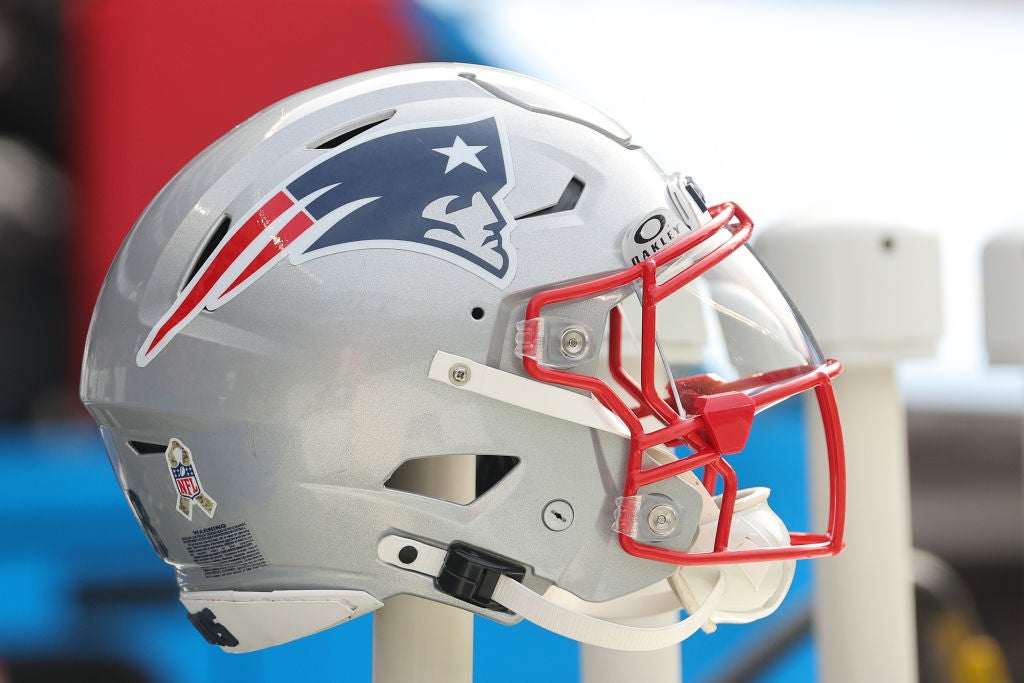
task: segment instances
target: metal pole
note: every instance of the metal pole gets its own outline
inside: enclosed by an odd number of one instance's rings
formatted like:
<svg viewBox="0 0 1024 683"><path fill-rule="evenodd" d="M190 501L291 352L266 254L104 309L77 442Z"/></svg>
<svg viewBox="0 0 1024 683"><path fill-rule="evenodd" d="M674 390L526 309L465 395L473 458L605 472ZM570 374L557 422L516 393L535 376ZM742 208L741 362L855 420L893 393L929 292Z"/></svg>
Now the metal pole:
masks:
<svg viewBox="0 0 1024 683"><path fill-rule="evenodd" d="M473 615L469 612L416 597L402 595L386 600L384 606L374 613L373 640L373 683L471 683L473 662ZM475 496L475 455L449 457L442 461L410 463L403 469L402 489L459 502L470 502Z"/></svg>
<svg viewBox="0 0 1024 683"><path fill-rule="evenodd" d="M986 348L989 362L994 365L1024 366L1024 308L1020 304L1020 296L1024 288L1024 226L1017 225L994 235L986 244L983 251L983 289ZM1019 510L1020 518L1024 521L1024 506ZM1018 538L1018 543L1024 543L1024 538Z"/></svg>
<svg viewBox="0 0 1024 683"><path fill-rule="evenodd" d="M840 556L816 562L815 633L822 679L834 683L877 681L912 683L917 681L916 632L913 589L910 502L905 414L896 382L894 364L902 358L932 354L941 329L938 241L933 234L907 227L823 217L816 220L779 226L762 234L755 247L762 260L773 270L815 333L825 355L843 360L846 370L834 383L846 443L847 481L846 549ZM827 460L819 419L810 418L813 495L819 528L827 508Z"/></svg>
<svg viewBox="0 0 1024 683"><path fill-rule="evenodd" d="M682 648L677 646L646 652L632 652L612 650L580 644L580 683L619 683L642 677L644 683L682 683ZM659 305L658 313L659 317L658 342L666 360L673 369L699 364L703 359L703 347L707 337L702 308L698 300L690 296L678 295L667 299ZM621 622L640 627L666 626L679 620L679 611L643 617L621 618ZM638 332L641 328L640 307L635 299L629 297L622 305L628 327ZM622 353L624 362L631 373L638 377L640 347L627 343ZM605 373L602 377L608 383L615 381Z"/></svg>
<svg viewBox="0 0 1024 683"><path fill-rule="evenodd" d="M585 683L617 683L641 679L646 682L657 683L678 683L682 681L682 659L681 648L677 646L646 652L626 652L585 645L580 645L580 678ZM680 619L677 611L643 618L623 618L616 621L640 627L650 627L671 625Z"/></svg>
<svg viewBox="0 0 1024 683"><path fill-rule="evenodd" d="M814 633L820 652L819 664L822 680L840 682L883 681L896 683L917 681L916 636L913 584L908 465L905 416L892 365L848 367L834 385L842 421L847 455L847 495L846 550L839 557L822 560L816 567L816 603ZM816 437L812 451L812 480L818 492L828 491L827 457L821 436ZM816 519L824 519L829 505L824 495L815 498ZM813 414L807 420L818 432L820 423Z"/></svg>

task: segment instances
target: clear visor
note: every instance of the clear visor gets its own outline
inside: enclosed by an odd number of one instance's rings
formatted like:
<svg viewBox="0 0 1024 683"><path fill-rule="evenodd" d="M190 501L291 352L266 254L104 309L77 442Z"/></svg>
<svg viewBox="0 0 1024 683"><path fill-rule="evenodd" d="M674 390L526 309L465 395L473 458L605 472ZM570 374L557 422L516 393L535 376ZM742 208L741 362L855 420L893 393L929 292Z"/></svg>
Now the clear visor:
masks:
<svg viewBox="0 0 1024 683"><path fill-rule="evenodd" d="M710 387L711 382L733 387L749 395L756 395L775 383L807 372L825 362L808 329L774 279L747 248L743 247L657 304L655 320L656 361L654 365L655 383L664 388L677 412L687 413L671 389ZM624 297L617 307L621 320L620 349L622 370L637 381L641 378L642 338L642 283L636 281L623 290ZM689 253L658 270L657 280L663 284L682 272L704 253L708 253L728 239L729 231L721 230L694 254ZM602 375L625 401L631 397L619 381L614 381L606 363L601 362ZM605 332L604 357L613 343L611 317Z"/></svg>

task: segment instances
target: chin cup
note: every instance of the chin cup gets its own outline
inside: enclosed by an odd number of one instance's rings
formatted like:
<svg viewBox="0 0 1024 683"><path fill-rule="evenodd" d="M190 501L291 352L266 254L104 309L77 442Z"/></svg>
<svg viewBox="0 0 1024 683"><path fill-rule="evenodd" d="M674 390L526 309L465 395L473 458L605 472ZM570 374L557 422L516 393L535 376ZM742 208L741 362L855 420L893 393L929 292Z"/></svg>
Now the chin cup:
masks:
<svg viewBox="0 0 1024 683"><path fill-rule="evenodd" d="M703 566L681 566L673 577L673 583L683 582L698 604L703 603L714 587L720 575L725 577L725 590L712 618L716 623L747 623L767 616L776 610L788 593L795 571L795 560L784 560ZM756 549L786 547L790 541L789 533L784 523L768 504L770 489L763 487L743 489L737 495L729 545L730 549ZM697 552L705 552L713 546L718 519L702 523L693 549Z"/></svg>

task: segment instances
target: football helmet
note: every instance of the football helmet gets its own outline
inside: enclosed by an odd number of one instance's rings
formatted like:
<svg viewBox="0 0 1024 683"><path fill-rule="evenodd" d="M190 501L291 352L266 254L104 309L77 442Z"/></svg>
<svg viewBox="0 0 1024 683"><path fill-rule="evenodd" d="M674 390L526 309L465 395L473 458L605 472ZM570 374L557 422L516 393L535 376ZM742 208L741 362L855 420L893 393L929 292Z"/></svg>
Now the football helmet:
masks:
<svg viewBox="0 0 1024 683"><path fill-rule="evenodd" d="M788 589L795 559L834 554L842 547L844 492L842 438L830 382L841 366L824 358L785 295L745 245L753 223L735 203L708 204L692 179L664 173L618 123L550 85L510 72L473 65L427 64L379 70L319 86L277 103L225 134L178 173L144 211L115 258L96 305L85 352L80 395L99 428L124 495L158 554L175 568L188 616L208 641L241 653L291 640L372 611L393 595L412 594L511 623L523 617L582 642L622 649L654 649L678 642L709 622L748 621L773 611ZM818 401L829 453L831 511L824 531L792 534L769 506L765 488L740 486L726 456L742 452L759 412L801 392ZM454 465L476 467L475 481L464 493L437 495L421 483ZM684 609L690 616L670 627L638 629L616 619Z"/></svg>

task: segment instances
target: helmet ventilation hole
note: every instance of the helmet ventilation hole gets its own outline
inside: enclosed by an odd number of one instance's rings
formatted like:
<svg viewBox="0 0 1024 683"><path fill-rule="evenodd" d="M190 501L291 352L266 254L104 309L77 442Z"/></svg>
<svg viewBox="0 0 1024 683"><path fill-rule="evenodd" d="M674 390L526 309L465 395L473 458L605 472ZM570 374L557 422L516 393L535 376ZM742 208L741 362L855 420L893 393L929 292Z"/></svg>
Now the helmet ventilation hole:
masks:
<svg viewBox="0 0 1024 683"><path fill-rule="evenodd" d="M306 147L309 149L332 149L340 146L364 132L390 119L395 114L395 110L388 110L349 124L339 130L333 131L325 138L320 138Z"/></svg>
<svg viewBox="0 0 1024 683"><path fill-rule="evenodd" d="M497 486L520 462L519 457L499 455L475 455L447 454L409 459L402 463L392 474L384 484L385 488L426 496L461 505L470 504ZM475 489L471 496L468 491L460 496L444 496L432 495L422 490L421 482L444 480L454 468L460 468L473 463L475 457Z"/></svg>
<svg viewBox="0 0 1024 683"><path fill-rule="evenodd" d="M483 308L479 307L474 307L471 312L471 315L474 320L480 320L484 318L485 312Z"/></svg>
<svg viewBox="0 0 1024 683"><path fill-rule="evenodd" d="M219 245L223 242L229 230L231 222L231 217L225 214L217 224L196 260L188 276L182 284L181 289L182 290L193 281L199 272L216 250Z"/></svg>
<svg viewBox="0 0 1024 683"><path fill-rule="evenodd" d="M160 453L165 453L167 449L167 443L156 443L140 441L129 441L128 444L135 452L141 455L144 455Z"/></svg>
<svg viewBox="0 0 1024 683"><path fill-rule="evenodd" d="M554 214L573 210L577 205L585 187L585 183L579 177L573 177L564 189L562 194L555 204L515 217L515 220L519 220Z"/></svg>

